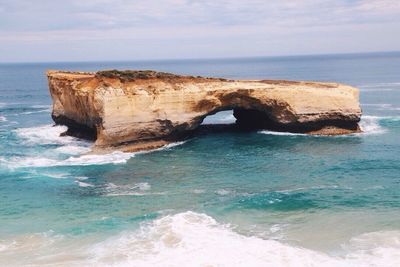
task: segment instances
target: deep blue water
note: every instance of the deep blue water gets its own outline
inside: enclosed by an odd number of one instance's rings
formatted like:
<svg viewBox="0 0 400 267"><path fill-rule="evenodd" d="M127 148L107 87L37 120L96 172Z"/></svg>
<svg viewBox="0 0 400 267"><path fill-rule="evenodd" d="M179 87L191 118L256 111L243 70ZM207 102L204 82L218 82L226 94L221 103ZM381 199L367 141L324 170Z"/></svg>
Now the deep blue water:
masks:
<svg viewBox="0 0 400 267"><path fill-rule="evenodd" d="M315 56L241 59L129 62L0 64L0 265L77 265L180 266L184 265L241 266L385 266L400 266L400 53ZM339 137L321 137L298 135L280 135L268 132L240 133L217 133L197 137L170 147L148 153L84 156L92 144L69 137L59 137L64 127L52 127L51 104L45 73L47 69L92 71L114 69L151 69L182 74L248 79L277 79L331 81L349 84L359 88L363 113L362 126L365 133ZM207 123L232 121L231 112L222 112L206 119Z"/></svg>

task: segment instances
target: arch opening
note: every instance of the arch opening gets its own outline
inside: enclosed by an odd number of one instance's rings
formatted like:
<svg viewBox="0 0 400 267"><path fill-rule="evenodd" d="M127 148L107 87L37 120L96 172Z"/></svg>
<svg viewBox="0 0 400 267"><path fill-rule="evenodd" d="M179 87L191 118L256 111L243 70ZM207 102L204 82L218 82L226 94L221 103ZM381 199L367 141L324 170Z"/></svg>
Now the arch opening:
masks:
<svg viewBox="0 0 400 267"><path fill-rule="evenodd" d="M225 107L227 108L215 110L201 117L199 124L193 131L202 133L209 132L236 131L253 131L265 129L273 129L275 124L270 117L267 111L261 111L256 109L252 109Z"/></svg>

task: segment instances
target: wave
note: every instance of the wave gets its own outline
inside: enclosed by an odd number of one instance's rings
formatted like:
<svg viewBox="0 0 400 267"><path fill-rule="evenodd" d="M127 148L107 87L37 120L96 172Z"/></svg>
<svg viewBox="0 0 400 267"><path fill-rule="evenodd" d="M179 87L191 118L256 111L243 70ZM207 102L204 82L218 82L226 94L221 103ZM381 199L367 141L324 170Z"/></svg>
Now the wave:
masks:
<svg viewBox="0 0 400 267"><path fill-rule="evenodd" d="M179 146L184 144L188 141L177 141L179 142L175 142L167 144L159 148L154 149L147 151L137 152L142 154L145 153L149 153L157 151L168 150L177 146Z"/></svg>
<svg viewBox="0 0 400 267"><path fill-rule="evenodd" d="M400 250L400 232L380 232L368 234L354 238L350 241L346 249L346 254L342 256L333 256L320 252L287 244L274 240L267 240L252 236L247 236L236 233L228 226L219 224L210 216L189 211L164 217L153 221L150 225L144 226L138 231L125 233L92 246L89 250L91 264L103 266L107 265L120 266L277 266L333 266L337 267L344 266L383 266L390 267L398 266L400 260L399 256Z"/></svg>
<svg viewBox="0 0 400 267"><path fill-rule="evenodd" d="M138 196L158 194L164 194L162 193L158 193L154 192L150 193L146 193L145 191L149 191L151 189L151 185L146 182L141 182L143 183L137 183L133 185L115 185L114 183L110 183L106 184L105 188L106 196Z"/></svg>
<svg viewBox="0 0 400 267"><path fill-rule="evenodd" d="M131 158L135 156L135 153L125 153L118 151L112 153L101 155L83 155L76 157L70 157L64 160L60 159L56 159L45 157L13 157L8 160L3 158L1 161L5 162L8 167L12 169L17 168L42 167L70 166L84 166L93 165L116 164L120 164L125 163Z"/></svg>
<svg viewBox="0 0 400 267"><path fill-rule="evenodd" d="M270 131L268 130L261 130L263 131L259 131L259 133L264 134L270 135L285 136L311 136L306 134L300 133L283 132Z"/></svg>
<svg viewBox="0 0 400 267"><path fill-rule="evenodd" d="M79 185L77 186L84 187L94 187L94 185L89 183L83 182L78 180L74 181Z"/></svg>
<svg viewBox="0 0 400 267"><path fill-rule="evenodd" d="M388 130L380 125L380 121L386 120L393 121L400 121L400 116L373 116L365 115L364 117L363 115L359 124L362 131L361 133L350 134L347 136L354 136L373 135L382 134L387 132ZM299 133L283 132L279 132L264 130L258 132L260 133L269 135L288 136L302 136L319 137L321 136L315 135L311 135Z"/></svg>
<svg viewBox="0 0 400 267"><path fill-rule="evenodd" d="M361 135L373 135L385 133L387 130L384 128L379 124L379 119L380 121L381 117L373 116L363 116L359 124L362 131Z"/></svg>
<svg viewBox="0 0 400 267"><path fill-rule="evenodd" d="M220 224L213 218L205 214L187 211L178 214L164 216L141 226L137 231L125 231L99 242L92 239L67 240L65 236L57 235L53 232L40 234L26 235L0 242L0 261L12 265L42 266L46 264L60 266L230 266L271 266L278 267L282 266L311 267L395 267L400 266L400 231L382 231L363 234L352 238L342 246L343 253L332 255L322 252L292 245L279 240L265 239L255 236L249 236L235 232L229 225ZM280 231L280 225L272 225L271 232Z"/></svg>
<svg viewBox="0 0 400 267"><path fill-rule="evenodd" d="M47 157L30 156L24 157L13 157L9 159L0 158L0 162L12 169L20 168L39 167L75 166L103 165L110 164L122 164L127 163L128 160L134 157L139 154L149 153L166 149L169 149L175 146L182 144L184 142L178 142L161 148L150 151L131 153L117 151L107 154L91 154L76 156L72 156L66 159L58 159ZM61 150L61 152L68 152L69 154L73 153L77 153L83 151L87 151L85 147L80 147L66 146L55 150ZM74 150L73 152L67 150L72 147Z"/></svg>
<svg viewBox="0 0 400 267"><path fill-rule="evenodd" d="M0 122L6 122L7 120L8 119L4 116L0 116Z"/></svg>
<svg viewBox="0 0 400 267"><path fill-rule="evenodd" d="M37 144L42 145L53 144L64 145L73 144L77 144L89 146L91 143L73 137L67 136L59 136L64 132L68 130L66 126L53 125L49 125L45 125L33 127L25 128L20 128L13 131L17 134L17 136L25 140L26 144L36 145Z"/></svg>
<svg viewBox="0 0 400 267"><path fill-rule="evenodd" d="M138 154L142 154L169 149L184 144L186 141L171 143L157 149L133 153L126 153L119 151L106 154L87 154L91 149L93 143L72 137L68 136L60 136L60 134L66 131L67 127L63 126L44 125L40 126L27 128L22 128L14 130L17 136L24 140L25 144L33 146L36 145L57 145L57 148L48 149L45 154L52 154L49 156L28 155L23 157L13 157L8 159L0 158L0 162L12 169L18 168L37 167L70 166L103 165L108 164L121 164L125 163L131 158ZM66 159L65 156L71 156Z"/></svg>

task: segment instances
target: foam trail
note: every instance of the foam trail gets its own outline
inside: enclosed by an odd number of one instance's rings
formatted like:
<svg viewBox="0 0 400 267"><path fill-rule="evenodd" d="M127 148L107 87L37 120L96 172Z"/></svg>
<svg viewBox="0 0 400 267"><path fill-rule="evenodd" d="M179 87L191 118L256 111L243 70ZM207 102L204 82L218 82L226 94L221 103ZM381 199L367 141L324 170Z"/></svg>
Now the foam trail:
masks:
<svg viewBox="0 0 400 267"><path fill-rule="evenodd" d="M186 141L181 142L171 143L155 150L132 153L128 153L117 151L107 154L89 154L77 156L72 156L66 159L61 159L37 156L15 157L9 159L1 158L0 162L12 169L20 168L39 167L73 166L103 165L108 164L122 164L127 162L131 158L135 157L135 155L149 153L169 149L182 144ZM54 150L56 151L71 154L77 154L81 152L87 152L91 148L67 145ZM39 137L35 136L29 141L33 141L46 144L52 141L54 137L50 136L44 140L41 134L38 134ZM72 140L73 144L77 140ZM70 141L61 141L67 143ZM60 142L57 138L56 142ZM62 139L63 137L57 137Z"/></svg>
<svg viewBox="0 0 400 267"><path fill-rule="evenodd" d="M299 133L283 132L270 131L266 130L261 130L263 131L259 131L259 133L264 134L270 135L287 136L308 136L310 135Z"/></svg>
<svg viewBox="0 0 400 267"><path fill-rule="evenodd" d="M278 267L283 266L354 267L358 266L371 267L397 267L400 263L400 232L390 233L391 239L387 240L387 234L378 232L370 238L355 239L350 242L346 255L339 257L334 257L324 253L290 245L274 240L269 240L241 235L233 231L228 227L219 224L211 217L206 215L188 211L156 220L148 226L144 226L137 232L124 233L118 236L92 246L89 250L92 265L101 266L111 265L116 266L273 266ZM380 242L379 238L386 242Z"/></svg>
<svg viewBox="0 0 400 267"><path fill-rule="evenodd" d="M64 160L61 160L43 157L28 157L24 158L18 157L12 158L9 160L7 165L12 168L42 167L68 166L79 166L96 165L113 164L117 164L126 163L130 158L136 155L133 153L125 153L117 151L109 154L99 155L84 155L77 157L70 157Z"/></svg>
<svg viewBox="0 0 400 267"><path fill-rule="evenodd" d="M146 152L151 152L165 150L171 149L171 148L182 145L188 141L178 141L180 142L175 142L168 144L165 145L157 149L151 150Z"/></svg>

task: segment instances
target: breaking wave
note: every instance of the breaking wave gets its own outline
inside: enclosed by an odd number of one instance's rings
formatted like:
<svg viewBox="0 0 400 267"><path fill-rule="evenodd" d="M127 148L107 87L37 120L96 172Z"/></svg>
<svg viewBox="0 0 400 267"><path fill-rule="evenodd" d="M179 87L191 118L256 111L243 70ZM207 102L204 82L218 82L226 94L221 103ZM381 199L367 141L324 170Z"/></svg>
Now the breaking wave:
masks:
<svg viewBox="0 0 400 267"><path fill-rule="evenodd" d="M400 116L371 116L365 115L367 116L362 116L361 120L359 124L361 128L362 132L363 133L351 134L348 136L358 135L356 136L369 135L374 135L386 133L388 130L385 128L381 126L380 121L386 120L391 121L400 121ZM299 133L281 132L277 132L273 131L263 130L258 133L270 135L287 136L310 136L310 135ZM313 136L316 137L320 137L318 136Z"/></svg>
<svg viewBox="0 0 400 267"><path fill-rule="evenodd" d="M8 167L13 168L41 167L69 166L79 166L96 165L113 164L117 164L126 163L130 158L135 156L135 153L125 153L117 151L112 153L101 155L82 155L77 157L73 156L66 159L55 159L47 157L13 157L8 160L0 159L0 161L5 162Z"/></svg>
<svg viewBox="0 0 400 267"><path fill-rule="evenodd" d="M25 128L21 128L14 130L18 137L24 139L26 144L33 145L39 144L40 145L53 144L62 145L77 144L90 147L91 143L69 136L65 136L61 137L60 135L67 130L66 126L43 125L42 126Z"/></svg>
<svg viewBox="0 0 400 267"><path fill-rule="evenodd" d="M261 130L263 131L259 131L259 133L269 135L286 136L308 136L310 135L299 133L284 132L280 132L265 130Z"/></svg>
<svg viewBox="0 0 400 267"><path fill-rule="evenodd" d="M60 136L60 134L66 131L68 127L62 126L46 125L42 126L26 128L21 128L14 131L19 138L23 139L26 145L56 145L56 148L47 149L47 155L30 155L7 158L0 158L0 163L2 163L10 168L43 167L66 166L77 166L113 164L121 164L125 163L131 158L138 154L148 153L172 148L181 145L186 141L177 142L168 144L160 148L149 151L138 152L134 153L128 153L117 151L106 154L86 154L91 151L92 142L86 141L68 136Z"/></svg>
<svg viewBox="0 0 400 267"><path fill-rule="evenodd" d="M367 135L373 135L385 133L387 130L384 128L379 124L379 120L383 118L384 117L372 116L363 116L359 124L362 131L362 133L360 134Z"/></svg>
<svg viewBox="0 0 400 267"><path fill-rule="evenodd" d="M91 264L104 266L108 265L119 266L277 266L347 266L381 266L392 267L400 265L400 232L378 232L366 234L353 238L346 246L346 255L334 257L324 253L290 245L274 240L267 240L252 236L247 236L236 233L228 226L219 224L211 217L207 215L189 211L155 220L149 225L143 226L139 231L122 234L92 246L89 250Z"/></svg>
<svg viewBox="0 0 400 267"><path fill-rule="evenodd" d="M230 266L271 266L278 267L282 266L311 267L396 267L400 265L400 231L385 231L366 233L352 238L342 246L343 252L334 256L326 253L288 244L281 241L240 234L232 230L230 226L219 223L213 218L205 214L189 211L162 217L142 226L136 231L123 232L100 242L94 243L89 240L82 240L73 246L65 247L63 237L52 233L37 234L0 242L0 262L15 265L43 266L47 264L61 266ZM270 232L277 231L273 225Z"/></svg>

